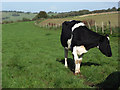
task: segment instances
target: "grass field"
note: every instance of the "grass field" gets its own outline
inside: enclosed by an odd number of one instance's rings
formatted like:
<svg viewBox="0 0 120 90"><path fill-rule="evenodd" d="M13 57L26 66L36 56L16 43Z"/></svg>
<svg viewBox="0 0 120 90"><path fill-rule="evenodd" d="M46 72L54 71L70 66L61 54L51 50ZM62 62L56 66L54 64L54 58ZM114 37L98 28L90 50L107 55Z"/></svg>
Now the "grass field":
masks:
<svg viewBox="0 0 120 90"><path fill-rule="evenodd" d="M120 75L115 73L119 73L118 68L118 37L110 37L111 45L113 56L109 58L105 56L96 48L91 49L90 51L83 56L82 66L81 67L81 71L82 75L79 75L75 76L72 71L74 68L71 52L69 52L69 58L68 60L69 68L66 69L64 66L64 52L63 48L60 43L60 36L61 30L50 30L45 28L41 28L34 25L34 22L18 22L20 23L3 24L2 27L2 34L3 38L2 43L2 85L3 88L95 88L97 84L98 86L96 87L101 87L103 86L110 87L116 83L117 82L119 82L118 75ZM117 74L115 75L112 74ZM113 75L112 77L110 76Z"/></svg>
<svg viewBox="0 0 120 90"><path fill-rule="evenodd" d="M3 20L2 18L3 23L5 21L12 21L23 20L21 19L26 18L31 20L37 15L32 13L27 14L29 13L25 13L11 12L2 12L2 16ZM13 16L14 14L16 15L20 15L18 16Z"/></svg>
<svg viewBox="0 0 120 90"><path fill-rule="evenodd" d="M89 16L82 17L80 16L71 17L56 19L47 19L42 22L39 23L39 25L47 25L45 24L50 23L61 24L65 21L74 20L81 20L79 21L86 20L91 20L91 19L96 21L97 25L98 26L102 26L102 22L105 24L103 25L108 24L108 21L111 21L111 26L118 26L118 15L120 14L116 13L113 13L115 14L105 14L99 15L95 15L91 16L93 15Z"/></svg>

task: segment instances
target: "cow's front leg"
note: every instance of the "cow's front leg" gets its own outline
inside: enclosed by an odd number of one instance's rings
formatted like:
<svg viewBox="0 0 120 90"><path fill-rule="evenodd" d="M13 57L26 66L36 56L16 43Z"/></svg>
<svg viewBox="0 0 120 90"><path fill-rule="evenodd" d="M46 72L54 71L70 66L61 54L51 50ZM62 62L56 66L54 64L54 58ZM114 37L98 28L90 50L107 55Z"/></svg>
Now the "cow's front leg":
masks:
<svg viewBox="0 0 120 90"><path fill-rule="evenodd" d="M76 75L80 73L80 65L82 58L79 58L77 54L77 50L75 46L73 49L73 53L75 64L75 73Z"/></svg>
<svg viewBox="0 0 120 90"><path fill-rule="evenodd" d="M80 73L80 67L82 60L82 58L79 58L78 61L78 73Z"/></svg>
<svg viewBox="0 0 120 90"><path fill-rule="evenodd" d="M65 67L67 68L68 67L67 63L68 51L68 50L64 48L65 54Z"/></svg>
<svg viewBox="0 0 120 90"><path fill-rule="evenodd" d="M79 62L76 58L75 60L75 73L76 75L79 74L79 63L78 65Z"/></svg>
<svg viewBox="0 0 120 90"><path fill-rule="evenodd" d="M80 65L82 61L82 58L78 58L80 59L75 59L75 73L76 75L80 73Z"/></svg>

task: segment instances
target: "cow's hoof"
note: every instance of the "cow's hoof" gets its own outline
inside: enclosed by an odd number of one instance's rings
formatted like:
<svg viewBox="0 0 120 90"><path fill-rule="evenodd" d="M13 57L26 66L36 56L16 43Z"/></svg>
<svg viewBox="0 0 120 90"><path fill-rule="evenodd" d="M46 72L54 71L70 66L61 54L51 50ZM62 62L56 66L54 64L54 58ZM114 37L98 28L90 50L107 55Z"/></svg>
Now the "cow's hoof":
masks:
<svg viewBox="0 0 120 90"><path fill-rule="evenodd" d="M75 75L77 75L81 74L80 71L79 73L75 73Z"/></svg>
<svg viewBox="0 0 120 90"><path fill-rule="evenodd" d="M81 74L81 72L79 71L74 73L76 74L75 75Z"/></svg>
<svg viewBox="0 0 120 90"><path fill-rule="evenodd" d="M80 73L75 73L75 75L78 75Z"/></svg>

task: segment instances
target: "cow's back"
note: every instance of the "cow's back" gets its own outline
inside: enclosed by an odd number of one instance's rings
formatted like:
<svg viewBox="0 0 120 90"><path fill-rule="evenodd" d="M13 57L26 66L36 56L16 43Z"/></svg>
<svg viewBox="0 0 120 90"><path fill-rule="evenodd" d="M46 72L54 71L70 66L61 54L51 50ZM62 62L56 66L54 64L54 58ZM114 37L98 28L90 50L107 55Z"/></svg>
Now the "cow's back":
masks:
<svg viewBox="0 0 120 90"><path fill-rule="evenodd" d="M72 28L75 24L80 22L82 21L78 21L72 20L74 21L66 21L62 23L62 27L61 38L61 43L63 47L68 47L67 43L68 39L70 39L71 38Z"/></svg>

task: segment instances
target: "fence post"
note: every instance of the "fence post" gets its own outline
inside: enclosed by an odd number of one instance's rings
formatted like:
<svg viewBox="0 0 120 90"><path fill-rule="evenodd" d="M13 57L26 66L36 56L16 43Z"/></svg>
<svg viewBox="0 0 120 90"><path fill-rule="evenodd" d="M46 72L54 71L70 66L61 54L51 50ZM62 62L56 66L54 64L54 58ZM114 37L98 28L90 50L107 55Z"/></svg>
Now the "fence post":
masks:
<svg viewBox="0 0 120 90"><path fill-rule="evenodd" d="M111 23L109 20L109 27L110 33L112 36L112 32Z"/></svg>
<svg viewBox="0 0 120 90"><path fill-rule="evenodd" d="M46 23L46 29L48 27Z"/></svg>
<svg viewBox="0 0 120 90"><path fill-rule="evenodd" d="M102 33L104 33L104 24L102 20Z"/></svg>
<svg viewBox="0 0 120 90"><path fill-rule="evenodd" d="M91 29L91 27L88 21L87 21L89 29Z"/></svg>
<svg viewBox="0 0 120 90"><path fill-rule="evenodd" d="M97 25L95 21L95 25L96 31L97 33Z"/></svg>
<svg viewBox="0 0 120 90"><path fill-rule="evenodd" d="M59 24L59 29L61 25L62 24Z"/></svg>

